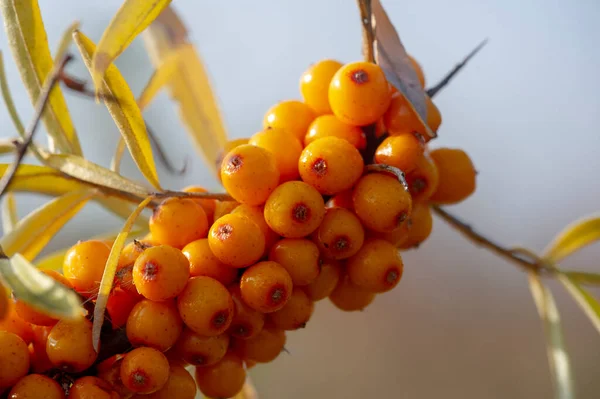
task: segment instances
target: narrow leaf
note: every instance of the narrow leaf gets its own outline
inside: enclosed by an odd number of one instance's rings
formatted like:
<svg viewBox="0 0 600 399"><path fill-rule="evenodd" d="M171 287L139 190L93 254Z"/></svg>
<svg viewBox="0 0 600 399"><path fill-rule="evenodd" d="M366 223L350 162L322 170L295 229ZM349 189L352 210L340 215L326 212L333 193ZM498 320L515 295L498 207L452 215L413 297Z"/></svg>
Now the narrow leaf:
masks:
<svg viewBox="0 0 600 399"><path fill-rule="evenodd" d="M93 56L91 74L97 90L100 88L101 80L105 72L109 66L145 28L153 22L165 7L169 5L172 0L125 0L105 30L100 40L96 51Z"/></svg>
<svg viewBox="0 0 600 399"><path fill-rule="evenodd" d="M37 103L43 85L53 66L53 59L51 55L45 30L37 0L0 0L0 10L3 16L10 47L24 83L33 104ZM48 132L51 151L57 150L78 154L82 154L76 131L69 114L65 100L60 87L55 87L50 96L46 111L42 118Z"/></svg>
<svg viewBox="0 0 600 399"><path fill-rule="evenodd" d="M150 143L142 114L128 85L116 66L110 64L102 81L103 93L111 97L104 100L108 110L120 131L135 162L141 172L154 187L160 190L160 186ZM77 30L74 34L74 39L80 51L86 65L91 72L91 58L96 48L93 42Z"/></svg>
<svg viewBox="0 0 600 399"><path fill-rule="evenodd" d="M563 271L561 272L571 280L579 284L594 285L600 285L600 274L596 273L583 272L577 271Z"/></svg>
<svg viewBox="0 0 600 399"><path fill-rule="evenodd" d="M120 173L120 167L123 155L125 148L125 142L122 137L120 137L112 159L111 160L110 169L116 173Z"/></svg>
<svg viewBox="0 0 600 399"><path fill-rule="evenodd" d="M10 258L4 257L0 259L0 274L3 280L12 291L15 297L27 303L36 309L52 316L63 319L77 319L83 317L83 309L78 295L72 290L66 287L33 266L26 258L19 254L15 254Z"/></svg>
<svg viewBox="0 0 600 399"><path fill-rule="evenodd" d="M3 58L3 54L0 50L0 89L3 98L14 126L18 134L22 137L24 136L24 127L18 114L15 105L9 88L5 71Z"/></svg>
<svg viewBox="0 0 600 399"><path fill-rule="evenodd" d="M180 68L180 64L186 56L187 52L183 50L184 46L180 46L171 51L169 51L164 60L162 60L144 88L137 102L141 110L144 110L147 106L154 98L161 89L171 82L176 75L177 70Z"/></svg>
<svg viewBox="0 0 600 399"><path fill-rule="evenodd" d="M544 251L544 259L550 262L557 262L584 247L596 241L600 240L600 215L593 215L576 221L565 227Z"/></svg>
<svg viewBox="0 0 600 399"><path fill-rule="evenodd" d="M15 227L18 222L18 218L15 198L13 193L8 192L4 197L2 204L2 219L3 235L6 235L12 231Z"/></svg>
<svg viewBox="0 0 600 399"><path fill-rule="evenodd" d="M538 275L530 273L529 278L530 289L540 317L543 322L544 330L546 335L547 353L551 372L553 379L555 390L555 397L558 399L571 399L575 397L574 393L573 380L569 357L566 348L562 331L560 316L552 294L542 283Z"/></svg>
<svg viewBox="0 0 600 399"><path fill-rule="evenodd" d="M114 242L108 259L104 271L99 288L99 292L94 309L93 334L93 341L94 349L98 351L101 330L104 320L104 314L109 296L111 291L115 275L120 254L124 247L125 243L135 221L143 210L154 197L148 197L141 202L137 208L129 217Z"/></svg>
<svg viewBox="0 0 600 399"><path fill-rule="evenodd" d="M559 274L558 279L571 295L576 302L578 304L594 326L600 334L600 304L589 292L579 285L577 281L566 275Z"/></svg>

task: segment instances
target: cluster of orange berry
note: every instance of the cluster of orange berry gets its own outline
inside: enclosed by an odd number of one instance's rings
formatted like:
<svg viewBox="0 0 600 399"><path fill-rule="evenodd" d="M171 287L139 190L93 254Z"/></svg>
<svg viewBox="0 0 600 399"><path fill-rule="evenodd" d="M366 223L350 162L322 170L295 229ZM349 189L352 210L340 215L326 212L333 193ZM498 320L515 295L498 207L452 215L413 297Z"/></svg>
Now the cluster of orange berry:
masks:
<svg viewBox="0 0 600 399"><path fill-rule="evenodd" d="M428 150L428 137L404 97L392 88L381 69L373 63L357 62L344 65L329 59L314 64L301 78L302 101L284 101L269 109L264 119L264 130L247 139L232 141L220 160L220 181L234 200L222 201L200 198L167 198L154 211L146 238L129 243L120 255L114 286L108 301L104 338L123 330L125 345L115 353L102 354L109 342L101 338L99 355L92 346L92 322L86 318L79 321L56 320L17 300L10 304L9 314L0 322L0 387L12 398L33 397L43 391L46 398L89 398L194 398L197 386L204 395L215 398L228 398L241 391L249 366L274 360L284 349L287 331L305 327L313 312L314 302L327 298L342 311L363 310L379 294L393 289L402 278L404 265L399 251L417 246L430 235L432 224L429 203L457 203L475 191L475 171L467 154L457 149ZM47 272L51 277L93 302L113 243L90 239L76 244L65 254L63 273ZM427 98L427 125L436 132L442 119L431 99ZM406 181L382 168L365 168L370 163L390 165L406 173ZM365 156L369 141L379 143L373 156ZM201 187L187 187L186 192L205 192ZM422 70L413 63L424 86ZM189 366L195 366L195 377L188 372Z"/></svg>

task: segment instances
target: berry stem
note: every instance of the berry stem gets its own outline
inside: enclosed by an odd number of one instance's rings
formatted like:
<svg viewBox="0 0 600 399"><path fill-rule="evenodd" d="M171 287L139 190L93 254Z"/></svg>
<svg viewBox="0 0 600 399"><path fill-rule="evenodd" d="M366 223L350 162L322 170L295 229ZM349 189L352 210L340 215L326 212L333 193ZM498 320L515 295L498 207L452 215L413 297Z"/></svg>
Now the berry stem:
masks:
<svg viewBox="0 0 600 399"><path fill-rule="evenodd" d="M371 0L357 0L358 5L360 12L363 40L363 52L364 60L368 62L375 63L374 50L374 46L375 34L373 25L372 21L372 17Z"/></svg>

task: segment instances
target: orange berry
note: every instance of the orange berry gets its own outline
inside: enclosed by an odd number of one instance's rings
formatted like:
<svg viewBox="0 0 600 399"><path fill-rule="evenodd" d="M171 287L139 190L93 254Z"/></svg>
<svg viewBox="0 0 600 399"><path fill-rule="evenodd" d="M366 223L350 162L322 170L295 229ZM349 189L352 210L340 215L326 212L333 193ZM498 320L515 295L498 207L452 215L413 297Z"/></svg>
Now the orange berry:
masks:
<svg viewBox="0 0 600 399"><path fill-rule="evenodd" d="M13 385L28 373L30 365L30 357L27 345L18 335L4 331L0 331L0 389L9 387Z"/></svg>
<svg viewBox="0 0 600 399"><path fill-rule="evenodd" d="M426 203L418 203L414 208L410 220L410 226L407 232L407 237L398 247L401 249L407 249L416 247L427 239L431 233L433 220L430 208Z"/></svg>
<svg viewBox="0 0 600 399"><path fill-rule="evenodd" d="M300 81L300 91L304 101L307 104L319 115L323 114L332 113L329 102L328 93L330 82L337 71L342 67L342 63L335 60L325 59L311 65L302 75Z"/></svg>
<svg viewBox="0 0 600 399"><path fill-rule="evenodd" d="M313 239L324 257L334 259L345 259L355 254L360 249L363 244L365 233L362 224L356 215L352 212L343 208L331 208L326 211L325 216L321 224L313 235Z"/></svg>
<svg viewBox="0 0 600 399"><path fill-rule="evenodd" d="M216 159L215 165L217 170L220 171L223 159L228 152L241 145L248 144L249 138L240 138L238 139L234 139L227 142L218 155ZM218 174L219 180L221 179L220 172Z"/></svg>
<svg viewBox="0 0 600 399"><path fill-rule="evenodd" d="M265 253L267 253L274 244L280 239L279 235L272 230L267 223L264 216L264 206L253 206L242 204L234 209L231 214L240 214L248 218L256 223L259 227L263 233L265 237Z"/></svg>
<svg viewBox="0 0 600 399"><path fill-rule="evenodd" d="M31 324L27 322L20 318L16 311L15 302L9 299L8 306L8 312L3 319L0 319L0 331L4 331L13 333L17 335L23 339L27 344L33 340L34 336Z"/></svg>
<svg viewBox="0 0 600 399"><path fill-rule="evenodd" d="M276 243L271 250L269 254L269 260L278 263L286 269L290 276L294 285L301 286L308 285L317 278L320 268L319 250L316 244L308 239L294 238L285 238Z"/></svg>
<svg viewBox="0 0 600 399"><path fill-rule="evenodd" d="M161 203L154 211L150 219L149 226L153 239L162 244L181 249L188 243L198 239L206 237L208 230L208 221L207 216L202 207L192 199L180 198L168 198Z"/></svg>
<svg viewBox="0 0 600 399"><path fill-rule="evenodd" d="M120 254L114 281L116 286L128 292L137 294L138 292L133 281L133 267L138 257L142 254L144 250L153 246L146 241L142 240L143 241L134 240L133 242L129 243L125 246Z"/></svg>
<svg viewBox="0 0 600 399"><path fill-rule="evenodd" d="M345 140L335 137L325 137L316 140L306 146L301 155L298 166L302 180L307 183L316 188L320 193L329 195L336 194L352 187L363 173L364 165L362 157L356 148Z"/></svg>
<svg viewBox="0 0 600 399"><path fill-rule="evenodd" d="M129 398L134 394L128 388L127 389L121 380L120 370L122 362L125 355L118 354L120 355L115 355L103 361L97 365L97 377L109 383L114 391L119 394L121 398Z"/></svg>
<svg viewBox="0 0 600 399"><path fill-rule="evenodd" d="M134 265L133 272L133 279L136 287L140 294L149 299L156 301L162 301L168 299L173 298L182 292L190 276L190 269L188 260L179 249L166 245L161 245L146 249L143 254L139 256Z"/></svg>
<svg viewBox="0 0 600 399"><path fill-rule="evenodd" d="M185 246L182 251L190 263L190 277L205 276L213 278L225 285L227 285L234 281L237 276L237 270L224 264L214 255L210 249L208 239L201 239L192 242Z"/></svg>
<svg viewBox="0 0 600 399"><path fill-rule="evenodd" d="M207 336L214 336L223 333L230 326L234 313L234 307L233 300L229 292L224 285L212 278L203 276L191 278L183 291L178 298L178 306L179 312L185 324L196 333Z"/></svg>
<svg viewBox="0 0 600 399"><path fill-rule="evenodd" d="M439 172L436 165L429 156L423 155L418 160L416 169L406 175L408 186L414 202L423 202L428 200L436 190L439 183Z"/></svg>
<svg viewBox="0 0 600 399"><path fill-rule="evenodd" d="M272 152L266 149L248 144L239 146L226 154L221 167L221 179L224 187L231 196L238 202L253 205L260 205L264 203L269 195L277 186L280 178L280 174L275 157Z"/></svg>
<svg viewBox="0 0 600 399"><path fill-rule="evenodd" d="M330 295L329 298L332 303L339 309L345 311L357 311L362 310L370 304L375 297L375 293L353 284L346 274L345 276L341 277L336 287Z"/></svg>
<svg viewBox="0 0 600 399"><path fill-rule="evenodd" d="M53 366L48 357L46 350L47 341L49 333L53 327L37 326L33 326L33 342L29 345L30 353L31 372L38 373L44 373L53 368Z"/></svg>
<svg viewBox="0 0 600 399"><path fill-rule="evenodd" d="M371 173L362 177L356 185L354 189L353 196L354 208L357 216L366 227L378 232L390 232L401 226L409 218L412 207L412 200L410 195L405 189L395 176L379 173Z"/></svg>
<svg viewBox="0 0 600 399"><path fill-rule="evenodd" d="M425 97L426 103L426 121L428 125L432 131L437 132L442 122L442 117L440 112L436 105L433 102L430 97L426 95Z"/></svg>
<svg viewBox="0 0 600 399"><path fill-rule="evenodd" d="M209 227L214 220L214 214L217 201L215 199L193 198L189 198L196 202L196 203L202 207L205 212L208 222ZM205 193L209 191L199 186L187 186L182 191L190 193Z"/></svg>
<svg viewBox="0 0 600 399"><path fill-rule="evenodd" d="M143 299L144 297L137 293L123 290L117 287L113 289L109 296L107 303L106 310L108 313L113 329L121 328L125 325L130 314L135 305Z"/></svg>
<svg viewBox="0 0 600 399"><path fill-rule="evenodd" d="M308 296L313 301L317 301L328 297L335 288L340 278L341 272L341 267L338 261L334 260L327 260L323 262L319 275L311 284L307 285L304 289Z"/></svg>
<svg viewBox="0 0 600 399"><path fill-rule="evenodd" d="M390 105L383 117L384 123L390 136L412 133L418 133L422 135L424 139L427 139L424 129L415 112L411 108L406 98L400 93L395 93L392 97Z"/></svg>
<svg viewBox="0 0 600 399"><path fill-rule="evenodd" d="M279 183L296 179L299 177L298 166L298 160L302 151L302 146L301 141L296 138L293 134L285 130L278 128L270 128L254 134L250 139L249 144L263 148L271 152L275 159L280 174Z"/></svg>
<svg viewBox="0 0 600 399"><path fill-rule="evenodd" d="M269 318L275 327L284 330L294 330L305 327L314 310L314 304L303 289L298 287L294 287L292 294L284 307L276 312L269 314Z"/></svg>
<svg viewBox="0 0 600 399"><path fill-rule="evenodd" d="M195 366L208 366L217 363L226 353L230 342L229 335L223 334L212 336L206 336L198 334L187 328L183 330L174 347L174 352L180 356L186 362Z"/></svg>
<svg viewBox="0 0 600 399"><path fill-rule="evenodd" d="M55 366L69 372L82 372L91 366L95 361L98 355L94 349L92 342L92 323L88 319L73 320L61 320L53 327L48 336L46 347L46 351L49 359Z"/></svg>
<svg viewBox="0 0 600 399"><path fill-rule="evenodd" d="M245 270L241 278L240 287L241 294L244 302L252 308L263 313L273 312L282 308L288 300L292 291L292 279L284 267L277 263L272 261L264 261L256 264Z"/></svg>
<svg viewBox="0 0 600 399"><path fill-rule="evenodd" d="M170 368L169 377L166 384L160 390L148 395L139 395L140 398L153 399L194 399L196 396L196 384L193 378L187 370L183 366L175 364L171 364Z"/></svg>
<svg viewBox="0 0 600 399"><path fill-rule="evenodd" d="M264 314L248 306L243 300L241 293L240 286L236 284L229 288L233 301L234 301L235 311L233 320L229 329L229 334L237 338L246 339L254 337L262 330L265 320Z"/></svg>
<svg viewBox="0 0 600 399"><path fill-rule="evenodd" d="M414 58L410 55L408 55L409 61L410 61L412 66L416 73L420 84L423 89L426 85L425 81L425 77L422 68L415 58Z"/></svg>
<svg viewBox="0 0 600 399"><path fill-rule="evenodd" d="M197 367L195 372L196 382L199 389L205 397L222 398L227 398L235 396L242 390L246 377L246 373L244 369L242 360L236 355L232 353L228 353L217 363L211 366L205 367Z"/></svg>
<svg viewBox="0 0 600 399"><path fill-rule="evenodd" d="M342 66L336 73L332 79L328 91L328 96L332 111L341 121L353 125L362 126L374 123L384 114L390 103L391 95L391 90L384 73L378 65L367 62L354 62Z"/></svg>
<svg viewBox="0 0 600 399"><path fill-rule="evenodd" d="M9 301L8 294L4 286L0 283L0 320L1 320L8 314L9 308Z"/></svg>
<svg viewBox="0 0 600 399"><path fill-rule="evenodd" d="M170 367L167 359L163 353L155 349L146 347L141 347L133 350L124 356L120 371L121 380L126 388L136 393L149 394L160 390L166 383L168 379Z"/></svg>
<svg viewBox="0 0 600 399"><path fill-rule="evenodd" d="M183 329L183 322L179 314L174 300L170 300L162 302L156 302L145 299L137 303L134 307L127 320L126 331L128 339L133 346L148 346L163 352L170 348L177 340Z"/></svg>
<svg viewBox="0 0 600 399"><path fill-rule="evenodd" d="M230 267L239 268L247 267L255 262L263 255L265 248L265 237L259 226L252 220L241 214L228 214L216 220L210 230L208 240L209 245L212 252L219 260Z"/></svg>
<svg viewBox="0 0 600 399"><path fill-rule="evenodd" d="M409 133L400 135L387 137L379 146L375 154L375 163L390 165L398 168L405 173L407 173L415 169L419 158L424 152L424 146L420 139L414 134Z"/></svg>
<svg viewBox="0 0 600 399"><path fill-rule="evenodd" d="M452 204L460 202L464 200L474 192L476 187L476 178L477 172L472 162L467 153L460 149L446 148L441 148L431 151L430 156L435 164L439 175L438 184L430 199L431 202L442 204Z"/></svg>
<svg viewBox="0 0 600 399"><path fill-rule="evenodd" d="M325 212L323 199L317 190L308 184L303 182L294 181L284 183L275 189L267 200L264 210L264 216L265 220L272 230L283 237L294 238L304 237L311 233L318 227L322 220Z"/></svg>
<svg viewBox="0 0 600 399"><path fill-rule="evenodd" d="M213 220L217 220L223 216L227 214L230 214L234 209L240 205L238 202L234 201L217 201L215 205L215 209L214 218Z"/></svg>
<svg viewBox="0 0 600 399"><path fill-rule="evenodd" d="M381 232L369 231L366 237L373 238L378 238L387 241L393 245L398 248L407 240L409 235L409 231L411 227L413 217L418 208L421 206L421 203L414 203L412 208L411 215L408 220L399 227L391 232Z"/></svg>
<svg viewBox="0 0 600 399"><path fill-rule="evenodd" d="M34 399L42 397L46 399L63 399L66 397L63 388L54 380L46 376L38 374L31 374L20 379L14 387L10 391L8 395L8 399Z"/></svg>
<svg viewBox="0 0 600 399"><path fill-rule="evenodd" d="M86 376L80 378L74 382L69 391L69 399L119 399L120 396L109 383L99 378L91 376Z"/></svg>
<svg viewBox="0 0 600 399"><path fill-rule="evenodd" d="M352 283L363 288L377 293L388 291L395 287L402 278L403 270L403 262L395 246L385 240L379 239L368 239L359 252L348 260L346 264L346 271Z"/></svg>
<svg viewBox="0 0 600 399"><path fill-rule="evenodd" d="M283 349L286 342L286 335L285 331L271 326L265 327L261 332L251 339L241 340L235 340L235 349L245 360L249 360L261 363L267 363L272 361L279 356Z"/></svg>
<svg viewBox="0 0 600 399"><path fill-rule="evenodd" d="M68 250L64 257L63 270L64 276L69 280L75 290L81 294L90 296L97 293L104 270L104 268L110 254L111 248L103 242L98 240L90 240L79 242Z"/></svg>
<svg viewBox="0 0 600 399"><path fill-rule="evenodd" d="M292 134L301 142L302 142L309 126L316 116L315 112L311 107L306 104L296 100L283 101L271 107L265 115L263 122L263 128L280 128L285 130Z"/></svg>
<svg viewBox="0 0 600 399"><path fill-rule="evenodd" d="M361 128L353 125L350 125L340 121L336 116L327 114L317 117L311 124L304 139L304 145L306 146L319 138L328 137L337 137L347 141L359 150L366 148L366 138L365 134Z"/></svg>
<svg viewBox="0 0 600 399"><path fill-rule="evenodd" d="M349 189L339 193L329 199L325 205L326 208L344 208L349 210L353 210L353 203L352 196L353 190Z"/></svg>
<svg viewBox="0 0 600 399"><path fill-rule="evenodd" d="M15 310L18 316L24 321L35 325L46 326L54 325L58 320L58 319L39 311L27 303L17 299L15 302ZM42 272L51 277L56 281L66 287L72 288L71 283L64 276L57 272L52 270L45 270Z"/></svg>

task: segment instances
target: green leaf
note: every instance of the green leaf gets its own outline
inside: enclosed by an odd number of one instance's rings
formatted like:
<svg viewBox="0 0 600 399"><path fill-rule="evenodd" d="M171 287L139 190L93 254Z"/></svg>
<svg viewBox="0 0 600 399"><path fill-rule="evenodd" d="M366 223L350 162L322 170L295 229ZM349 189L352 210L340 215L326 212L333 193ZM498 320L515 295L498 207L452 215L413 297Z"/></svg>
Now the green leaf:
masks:
<svg viewBox="0 0 600 399"><path fill-rule="evenodd" d="M557 278L566 289L590 320L593 325L598 331L600 334L600 305L597 300L574 279L569 277L568 275L558 274Z"/></svg>
<svg viewBox="0 0 600 399"><path fill-rule="evenodd" d="M2 203L2 220L3 234L6 235L12 231L15 227L18 222L18 218L16 206L16 202L13 193L7 192Z"/></svg>
<svg viewBox="0 0 600 399"><path fill-rule="evenodd" d="M543 258L547 261L554 263L558 262L564 258L584 247L596 241L600 240L600 215L592 215L573 222L563 229L547 248L544 252Z"/></svg>

